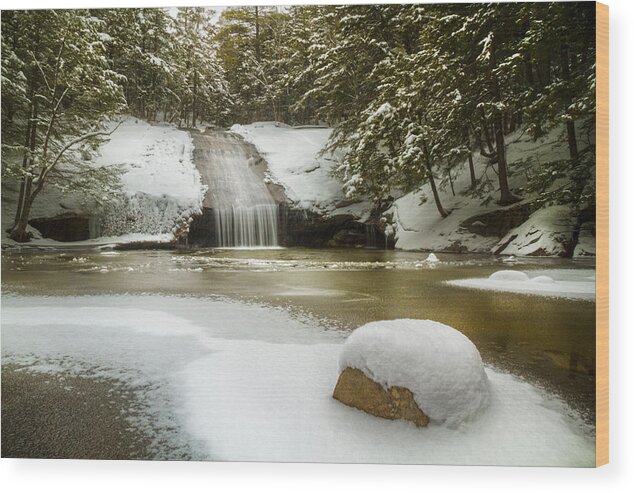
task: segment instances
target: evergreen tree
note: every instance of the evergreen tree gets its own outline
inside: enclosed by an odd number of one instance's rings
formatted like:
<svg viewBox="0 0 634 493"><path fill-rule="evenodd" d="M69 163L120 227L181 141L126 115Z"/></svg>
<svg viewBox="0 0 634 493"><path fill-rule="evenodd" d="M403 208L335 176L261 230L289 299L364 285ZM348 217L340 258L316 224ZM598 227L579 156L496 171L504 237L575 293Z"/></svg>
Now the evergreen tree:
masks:
<svg viewBox="0 0 634 493"><path fill-rule="evenodd" d="M214 11L201 7L179 8L175 24L174 46L171 53L175 72L173 92L178 95L180 106L180 122L193 127L199 122L206 121L217 123L223 122L230 109L231 103L224 71L217 59L213 44L215 29L213 21Z"/></svg>
<svg viewBox="0 0 634 493"><path fill-rule="evenodd" d="M106 127L108 117L123 110L125 103L121 89L121 77L110 69L104 46L103 23L86 11L42 10L8 12L2 16L3 41L10 49L6 65L3 58L3 89L7 87L11 96L6 102L7 114L3 105L2 145L3 149L3 175L15 177L21 184L14 223L9 233L11 238L22 242L28 240L27 226L32 204L47 182L56 182L66 189L72 185L72 180L85 175L68 171L83 166L75 151L80 147L86 152L92 150L103 136L109 133ZM107 185L110 171L106 169L93 169L88 178Z"/></svg>

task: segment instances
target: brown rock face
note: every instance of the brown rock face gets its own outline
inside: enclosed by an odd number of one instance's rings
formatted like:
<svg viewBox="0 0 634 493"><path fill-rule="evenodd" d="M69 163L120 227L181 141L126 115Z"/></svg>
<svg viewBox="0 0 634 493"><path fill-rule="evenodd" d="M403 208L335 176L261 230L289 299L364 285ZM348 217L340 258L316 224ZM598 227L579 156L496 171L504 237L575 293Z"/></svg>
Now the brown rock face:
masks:
<svg viewBox="0 0 634 493"><path fill-rule="evenodd" d="M392 420L399 419L410 421L420 428L428 425L429 419L418 406L415 401L412 392L406 388L397 386L391 387L386 390L380 385L369 378L360 370L348 367L341 374L333 393L334 398L347 405L361 410L375 416Z"/></svg>

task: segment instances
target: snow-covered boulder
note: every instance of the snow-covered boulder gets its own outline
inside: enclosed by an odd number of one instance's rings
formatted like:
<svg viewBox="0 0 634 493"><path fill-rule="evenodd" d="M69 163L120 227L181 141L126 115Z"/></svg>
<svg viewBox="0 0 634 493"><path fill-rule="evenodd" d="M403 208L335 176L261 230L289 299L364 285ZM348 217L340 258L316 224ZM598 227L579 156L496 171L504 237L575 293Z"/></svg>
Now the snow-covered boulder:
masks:
<svg viewBox="0 0 634 493"><path fill-rule="evenodd" d="M429 263L435 263L439 262L439 260L437 256L433 253L430 253L426 259L425 261Z"/></svg>
<svg viewBox="0 0 634 493"><path fill-rule="evenodd" d="M471 341L459 331L436 321L426 320L401 319L388 321L371 322L355 330L344 344L339 363L341 375L333 396L338 400L373 414L392 419L407 419L421 425L423 420L407 402L412 399L420 412L432 422L454 427L477 416L489 401L489 385L480 354ZM357 370L384 391L379 391L350 369ZM364 394L363 390L369 391L369 396ZM411 417L419 416L418 422Z"/></svg>
<svg viewBox="0 0 634 493"><path fill-rule="evenodd" d="M494 273L489 276L489 280L502 281L509 281L520 282L527 281L531 278L524 272L520 271L508 270L502 270Z"/></svg>
<svg viewBox="0 0 634 493"><path fill-rule="evenodd" d="M578 219L570 207L565 205L555 205L540 209L533 213L526 222L508 232L491 251L497 254L501 254L525 256L570 256L574 242L573 235Z"/></svg>
<svg viewBox="0 0 634 493"><path fill-rule="evenodd" d="M368 377L358 369L347 367L342 371L332 396L345 404L364 411L375 416L393 420L400 419L413 422L416 426L423 427L428 425L429 417L422 412L409 389L397 386L393 386L386 389Z"/></svg>
<svg viewBox="0 0 634 493"><path fill-rule="evenodd" d="M596 256L596 228L594 222L586 222L581 225L578 238L578 241L575 247L573 255L575 257L590 256Z"/></svg>

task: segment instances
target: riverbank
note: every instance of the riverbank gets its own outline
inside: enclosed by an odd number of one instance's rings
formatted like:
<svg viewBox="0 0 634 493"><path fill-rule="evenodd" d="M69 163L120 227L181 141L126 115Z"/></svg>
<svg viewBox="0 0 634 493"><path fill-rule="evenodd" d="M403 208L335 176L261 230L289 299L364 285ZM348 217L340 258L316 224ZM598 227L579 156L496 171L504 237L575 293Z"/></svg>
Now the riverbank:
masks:
<svg viewBox="0 0 634 493"><path fill-rule="evenodd" d="M3 362L41 369L47 373L120 381L134 391L134 397L140 406L130 422L152 440L153 458L247 461L403 463L593 466L594 461L594 435L592 426L584 423L581 415L553 394L487 364L486 369L492 396L490 406L477 418L453 428L437 422L422 430L407 423L378 419L341 404L331 398L338 373L338 362L345 333L309 315L255 303L177 296L4 296L2 318ZM82 402L69 401L81 414L89 409Z"/></svg>
<svg viewBox="0 0 634 493"><path fill-rule="evenodd" d="M97 380L76 375L68 372L46 373L34 371L30 367L13 364L2 364L2 439L1 455L5 458L48 458L125 460L134 459L152 459L151 443L153 438L131 424L129 419L138 405L132 391L116 381L104 379Z"/></svg>

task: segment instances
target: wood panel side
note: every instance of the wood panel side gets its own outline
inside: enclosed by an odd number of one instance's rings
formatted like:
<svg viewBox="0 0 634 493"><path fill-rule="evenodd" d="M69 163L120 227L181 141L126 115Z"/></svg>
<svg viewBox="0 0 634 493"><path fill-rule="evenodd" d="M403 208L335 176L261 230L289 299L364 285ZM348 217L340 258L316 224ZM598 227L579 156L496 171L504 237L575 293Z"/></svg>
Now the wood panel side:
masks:
<svg viewBox="0 0 634 493"><path fill-rule="evenodd" d="M596 2L596 99L596 235L596 267L597 271L596 286L596 467L607 464L609 460L609 209L609 83L609 6Z"/></svg>

